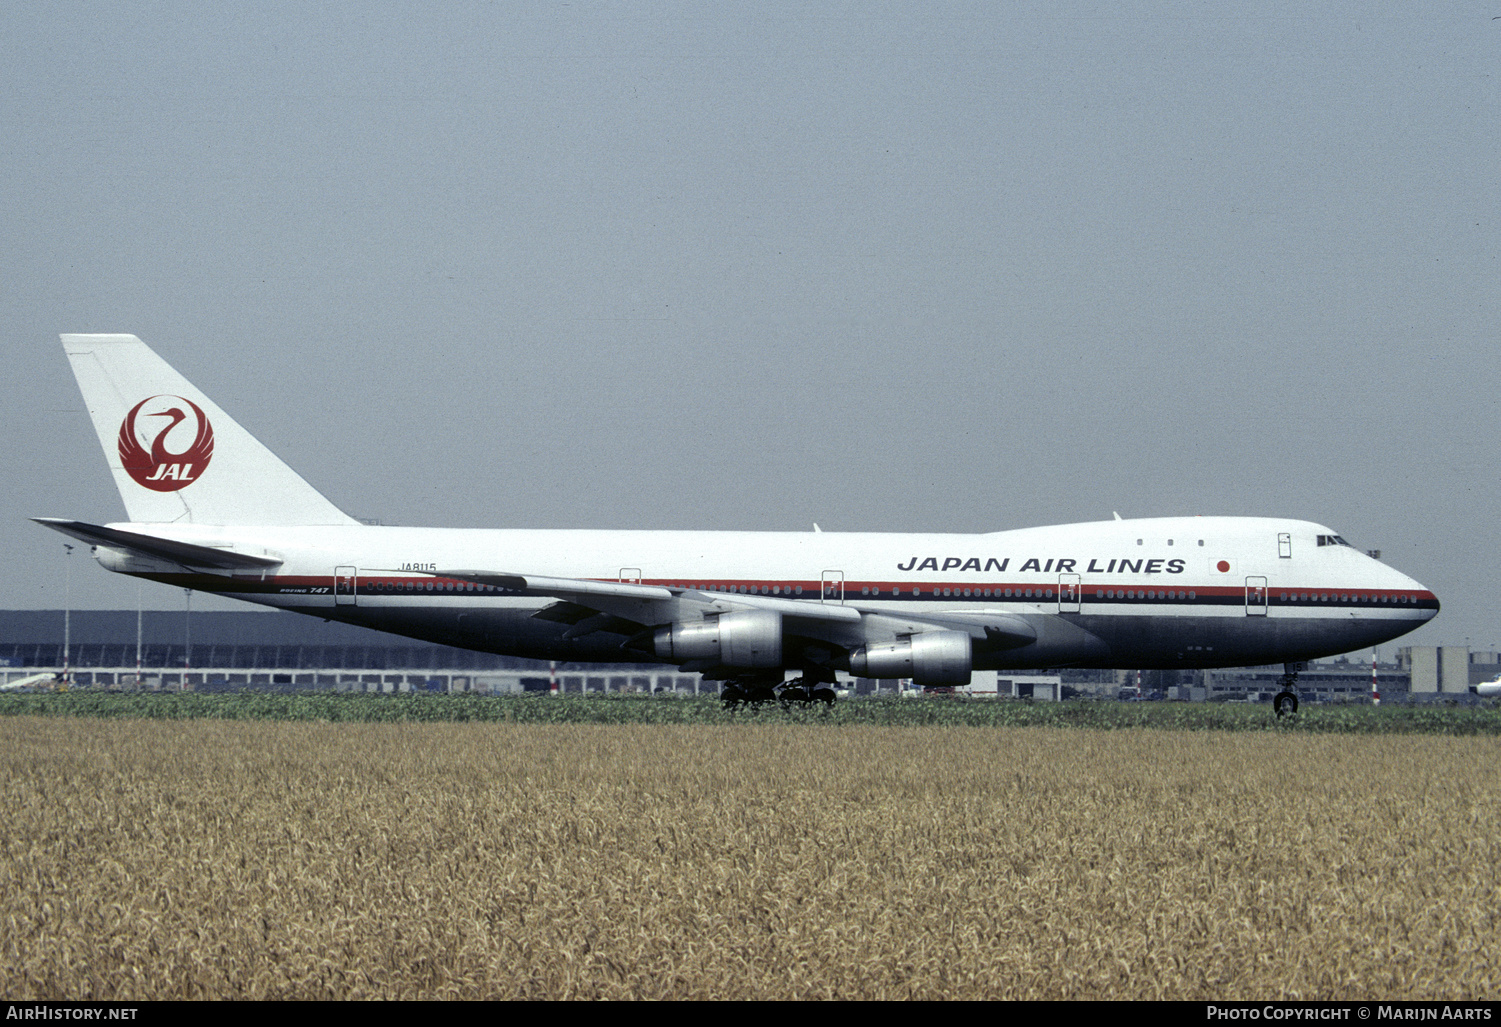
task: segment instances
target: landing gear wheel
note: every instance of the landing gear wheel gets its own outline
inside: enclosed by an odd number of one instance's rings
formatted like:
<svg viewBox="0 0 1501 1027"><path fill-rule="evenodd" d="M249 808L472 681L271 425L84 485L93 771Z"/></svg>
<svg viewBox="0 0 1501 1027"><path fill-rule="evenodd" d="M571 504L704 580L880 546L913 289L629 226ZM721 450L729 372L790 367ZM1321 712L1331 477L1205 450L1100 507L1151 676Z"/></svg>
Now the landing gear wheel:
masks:
<svg viewBox="0 0 1501 1027"><path fill-rule="evenodd" d="M757 705L776 700L776 695L772 687L767 685L754 685L749 687L746 697L746 702Z"/></svg>
<svg viewBox="0 0 1501 1027"><path fill-rule="evenodd" d="M780 694L780 698L784 704L798 703L805 704L810 701L809 691L803 685L794 683L783 688Z"/></svg>
<svg viewBox="0 0 1501 1027"><path fill-rule="evenodd" d="M1296 687L1297 678L1304 665L1297 662L1284 663L1284 673L1280 680L1281 690L1274 698L1273 705L1275 715L1280 718L1286 715L1296 715L1299 703Z"/></svg>
<svg viewBox="0 0 1501 1027"><path fill-rule="evenodd" d="M836 694L834 689L825 685L814 689L811 694L810 701L823 703L828 706L832 706L836 700Z"/></svg>
<svg viewBox="0 0 1501 1027"><path fill-rule="evenodd" d="M746 694L739 686L733 683L727 683L720 692L722 707L727 710L733 710L746 701Z"/></svg>

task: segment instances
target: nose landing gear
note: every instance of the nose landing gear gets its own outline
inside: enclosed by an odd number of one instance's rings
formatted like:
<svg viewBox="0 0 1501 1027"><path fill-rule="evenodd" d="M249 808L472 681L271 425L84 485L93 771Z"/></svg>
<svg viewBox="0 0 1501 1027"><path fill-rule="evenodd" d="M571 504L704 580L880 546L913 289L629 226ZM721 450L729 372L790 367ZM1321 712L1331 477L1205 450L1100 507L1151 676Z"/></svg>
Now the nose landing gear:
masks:
<svg viewBox="0 0 1501 1027"><path fill-rule="evenodd" d="M1284 663L1284 673L1279 682L1282 690L1277 693L1273 700L1273 707L1275 715L1279 718L1297 713L1299 702L1296 690L1296 682L1298 673L1303 667L1303 663Z"/></svg>

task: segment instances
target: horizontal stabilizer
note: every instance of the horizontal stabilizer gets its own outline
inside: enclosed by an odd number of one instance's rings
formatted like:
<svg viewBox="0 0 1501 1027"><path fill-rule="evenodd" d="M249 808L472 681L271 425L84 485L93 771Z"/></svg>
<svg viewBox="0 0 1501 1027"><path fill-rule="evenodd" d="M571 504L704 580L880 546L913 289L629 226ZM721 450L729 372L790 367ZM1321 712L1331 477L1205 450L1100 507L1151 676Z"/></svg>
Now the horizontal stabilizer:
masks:
<svg viewBox="0 0 1501 1027"><path fill-rule="evenodd" d="M32 518L35 522L92 545L101 545L130 551L161 560L198 567L232 570L258 570L279 566L283 561L271 557L255 556L80 522L56 518Z"/></svg>

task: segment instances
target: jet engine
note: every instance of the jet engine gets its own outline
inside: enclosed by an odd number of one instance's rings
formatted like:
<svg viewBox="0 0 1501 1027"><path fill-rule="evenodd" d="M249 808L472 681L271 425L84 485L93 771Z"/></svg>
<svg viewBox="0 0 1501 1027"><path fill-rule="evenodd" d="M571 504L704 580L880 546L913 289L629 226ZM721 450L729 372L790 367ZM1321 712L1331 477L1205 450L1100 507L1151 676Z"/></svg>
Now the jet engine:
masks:
<svg viewBox="0 0 1501 1027"><path fill-rule="evenodd" d="M676 660L711 660L726 666L741 668L774 668L782 665L783 644L782 619L778 612L760 610L730 612L696 622L680 622L657 628L653 636L653 649L659 657Z"/></svg>
<svg viewBox="0 0 1501 1027"><path fill-rule="evenodd" d="M938 630L913 635L901 641L870 645L854 650L850 656L850 670L855 676L875 678L909 678L922 686L952 686L969 684L973 663L970 637L962 631Z"/></svg>

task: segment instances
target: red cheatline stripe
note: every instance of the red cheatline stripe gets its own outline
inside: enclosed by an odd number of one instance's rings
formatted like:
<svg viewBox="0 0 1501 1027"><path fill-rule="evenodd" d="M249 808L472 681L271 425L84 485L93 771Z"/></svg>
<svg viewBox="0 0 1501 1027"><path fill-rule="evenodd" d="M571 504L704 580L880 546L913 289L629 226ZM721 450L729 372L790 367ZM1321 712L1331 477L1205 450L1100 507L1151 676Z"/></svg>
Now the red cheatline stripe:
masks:
<svg viewBox="0 0 1501 1027"><path fill-rule="evenodd" d="M995 602L1045 603L1059 600L1059 586L1054 582L988 584L941 582L845 581L841 596L847 601L867 599L953 599ZM1297 588L1276 587L1265 589L1269 604L1282 608L1324 608L1337 605L1359 605L1379 609L1432 607L1438 598L1429 590ZM1245 602L1246 586L1192 586L1180 583L1169 586L1130 587L1084 584L1076 586L1085 605L1107 603L1218 604ZM259 579L227 579L218 575L166 574L145 576L214 592L271 593L290 588L328 589L332 591L336 575L282 575ZM648 579L645 584L726 594L753 594L788 598L819 599L822 593L822 582L761 579L722 579L708 580ZM357 575L358 594L507 594L504 590L457 579L428 576ZM1325 598L1291 598L1317 595Z"/></svg>

